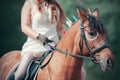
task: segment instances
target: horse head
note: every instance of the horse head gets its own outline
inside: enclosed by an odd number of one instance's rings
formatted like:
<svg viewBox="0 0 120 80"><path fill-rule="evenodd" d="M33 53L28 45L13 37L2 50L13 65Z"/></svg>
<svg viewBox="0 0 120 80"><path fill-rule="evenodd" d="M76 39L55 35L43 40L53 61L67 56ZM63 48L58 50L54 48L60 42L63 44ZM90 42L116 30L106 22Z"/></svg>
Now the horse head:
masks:
<svg viewBox="0 0 120 80"><path fill-rule="evenodd" d="M107 31L105 27L101 21L100 18L99 10L96 8L93 13L89 8L88 10L88 14L86 15L84 11L79 9L77 9L78 19L79 17L80 23L80 39L79 43L80 47L80 51L82 55L90 57L93 62L99 64L103 72L104 71L108 71L112 70L113 66L113 55L109 45L106 39L107 33Z"/></svg>

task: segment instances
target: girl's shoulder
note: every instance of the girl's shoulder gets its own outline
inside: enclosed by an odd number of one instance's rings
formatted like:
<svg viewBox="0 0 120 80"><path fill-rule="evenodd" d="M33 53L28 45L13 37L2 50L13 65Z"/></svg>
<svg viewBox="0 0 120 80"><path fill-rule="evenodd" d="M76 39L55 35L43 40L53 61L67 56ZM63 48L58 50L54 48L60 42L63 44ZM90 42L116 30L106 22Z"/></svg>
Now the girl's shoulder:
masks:
<svg viewBox="0 0 120 80"><path fill-rule="evenodd" d="M26 0L24 3L23 7L22 5L22 10L21 11L25 13L30 12L31 8L31 2L30 4L29 0Z"/></svg>

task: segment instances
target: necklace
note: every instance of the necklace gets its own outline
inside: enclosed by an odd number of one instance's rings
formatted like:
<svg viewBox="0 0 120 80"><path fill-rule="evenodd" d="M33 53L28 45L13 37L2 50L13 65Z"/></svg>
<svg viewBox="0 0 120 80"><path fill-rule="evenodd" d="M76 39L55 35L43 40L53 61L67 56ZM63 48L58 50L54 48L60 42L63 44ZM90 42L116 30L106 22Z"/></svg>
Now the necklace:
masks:
<svg viewBox="0 0 120 80"><path fill-rule="evenodd" d="M49 22L50 20L49 14L51 13L49 13L50 9L48 6L49 5L44 2L45 3L41 4L41 13L46 16L45 17L46 22Z"/></svg>

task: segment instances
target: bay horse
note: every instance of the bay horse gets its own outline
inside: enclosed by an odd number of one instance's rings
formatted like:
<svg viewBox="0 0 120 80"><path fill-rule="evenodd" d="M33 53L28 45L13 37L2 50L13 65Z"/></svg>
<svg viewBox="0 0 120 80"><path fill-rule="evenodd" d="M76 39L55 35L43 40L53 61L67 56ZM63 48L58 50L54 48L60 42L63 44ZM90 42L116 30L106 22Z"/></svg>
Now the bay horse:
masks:
<svg viewBox="0 0 120 80"><path fill-rule="evenodd" d="M102 70L104 71L108 71L112 70L113 66L113 55L109 45L106 40L107 32L106 28L104 26L100 20L100 17L98 9L95 9L93 13L89 8L88 11L88 15L86 15L84 11L79 9L77 9L77 12L79 20L72 25L68 30L61 40L60 40L55 49L53 53L53 55L50 62L49 63L45 68L41 69L39 69L38 74L36 78L36 80L83 80L83 77L81 69L82 69L83 61L85 59L91 60L92 61L97 64L99 64ZM5 80L6 77L10 70L20 59L20 51L13 51L6 53L0 60L0 80ZM64 53L67 55L62 54L60 53Z"/></svg>

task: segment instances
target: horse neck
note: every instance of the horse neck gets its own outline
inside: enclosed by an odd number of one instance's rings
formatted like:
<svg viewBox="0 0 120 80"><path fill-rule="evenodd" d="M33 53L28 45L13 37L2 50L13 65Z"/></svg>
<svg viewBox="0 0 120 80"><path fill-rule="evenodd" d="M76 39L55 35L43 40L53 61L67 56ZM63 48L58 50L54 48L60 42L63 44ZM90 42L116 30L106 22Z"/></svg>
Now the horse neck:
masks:
<svg viewBox="0 0 120 80"><path fill-rule="evenodd" d="M79 72L80 75L82 64L83 64L83 60L81 59L76 58L68 55L65 57L65 55L60 53L61 52L55 51L55 52L52 59L53 62L51 63L53 63L52 66L55 67L57 66L58 70L59 68L64 69L64 71L70 72L68 71L73 72L70 74L74 74L72 73L76 74L76 72ZM81 23L78 22L76 23L72 26L70 28L63 37L58 44L57 47L58 48L61 50L65 51L68 50L68 52L74 53L75 54L79 54L80 56L79 46L79 42L78 44L79 39L78 41L79 31L80 29L78 25ZM54 65L56 66L53 66Z"/></svg>
<svg viewBox="0 0 120 80"><path fill-rule="evenodd" d="M80 35L80 29L79 25L80 25L79 21L77 22L72 26L71 26L64 36L63 37L59 42L57 46L57 48L58 48L65 51L66 50L68 49L69 52L76 54L78 54L80 50L79 49L79 39L78 39Z"/></svg>

